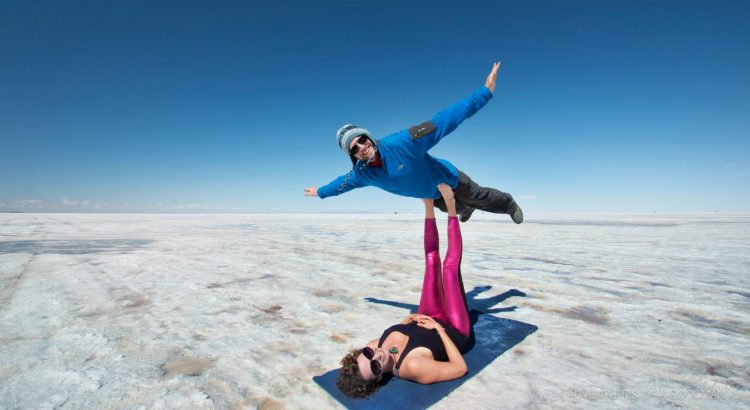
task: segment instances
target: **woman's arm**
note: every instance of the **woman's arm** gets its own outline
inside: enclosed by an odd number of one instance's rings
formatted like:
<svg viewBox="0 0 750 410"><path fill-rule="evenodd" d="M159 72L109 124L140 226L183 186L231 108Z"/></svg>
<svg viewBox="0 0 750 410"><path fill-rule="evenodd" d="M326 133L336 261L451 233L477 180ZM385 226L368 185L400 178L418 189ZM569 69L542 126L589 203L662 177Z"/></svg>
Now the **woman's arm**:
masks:
<svg viewBox="0 0 750 410"><path fill-rule="evenodd" d="M461 377L467 373L468 368L463 358L461 353L440 324L428 316L418 315L418 322L419 326L431 329L435 329L443 342L448 358L448 362L442 362L424 357L416 356L411 359L402 366L401 375L422 384L429 384L438 382L452 380ZM408 371L404 375L404 370Z"/></svg>

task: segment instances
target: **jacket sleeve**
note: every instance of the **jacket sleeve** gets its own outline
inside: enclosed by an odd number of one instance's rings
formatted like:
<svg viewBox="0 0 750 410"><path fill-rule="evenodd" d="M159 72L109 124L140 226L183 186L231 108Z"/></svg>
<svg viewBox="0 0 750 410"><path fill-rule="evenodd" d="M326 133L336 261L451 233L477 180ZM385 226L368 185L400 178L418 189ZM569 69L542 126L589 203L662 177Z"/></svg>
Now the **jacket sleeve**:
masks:
<svg viewBox="0 0 750 410"><path fill-rule="evenodd" d="M409 128L409 133L414 141L422 146L425 151L429 150L443 138L458 127L458 125L466 119L472 116L491 100L494 96L487 87L483 86L471 95L437 114L429 121L414 127Z"/></svg>
<svg viewBox="0 0 750 410"><path fill-rule="evenodd" d="M332 196L336 196L357 188L364 186L358 182L354 168L351 171L344 175L342 175L324 186L318 188L318 195L321 199Z"/></svg>

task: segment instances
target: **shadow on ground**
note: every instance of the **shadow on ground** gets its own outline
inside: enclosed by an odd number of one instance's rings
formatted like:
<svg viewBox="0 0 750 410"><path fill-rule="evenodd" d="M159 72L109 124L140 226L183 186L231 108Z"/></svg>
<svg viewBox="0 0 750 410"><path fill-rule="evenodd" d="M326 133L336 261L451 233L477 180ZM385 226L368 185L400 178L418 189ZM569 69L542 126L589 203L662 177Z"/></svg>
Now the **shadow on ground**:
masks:
<svg viewBox="0 0 750 410"><path fill-rule="evenodd" d="M478 299L479 294L491 290L492 286L487 285L485 286L477 286L468 292L466 292L467 302L470 312L474 312L472 319L472 324L476 322L476 314L490 314L504 312L511 312L516 310L517 306L502 307L493 309L492 307L512 297L524 297L528 295L516 289L511 289L503 293L488 298ZM365 300L372 303L384 304L395 307L406 309L411 313L417 313L418 305L367 297Z"/></svg>

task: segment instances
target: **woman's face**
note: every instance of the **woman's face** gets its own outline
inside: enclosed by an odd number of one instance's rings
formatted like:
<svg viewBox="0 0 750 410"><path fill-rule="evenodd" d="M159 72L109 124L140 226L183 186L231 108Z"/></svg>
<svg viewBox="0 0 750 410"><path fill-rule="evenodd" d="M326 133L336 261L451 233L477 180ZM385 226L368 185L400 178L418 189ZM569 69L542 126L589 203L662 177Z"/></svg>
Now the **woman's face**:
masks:
<svg viewBox="0 0 750 410"><path fill-rule="evenodd" d="M360 372L364 380L371 381L379 380L382 376L388 362L391 358L389 353L384 349L377 347L371 347L373 352L372 359L368 359L364 353L360 353L357 358L357 360ZM380 369L380 372L376 375L373 369Z"/></svg>

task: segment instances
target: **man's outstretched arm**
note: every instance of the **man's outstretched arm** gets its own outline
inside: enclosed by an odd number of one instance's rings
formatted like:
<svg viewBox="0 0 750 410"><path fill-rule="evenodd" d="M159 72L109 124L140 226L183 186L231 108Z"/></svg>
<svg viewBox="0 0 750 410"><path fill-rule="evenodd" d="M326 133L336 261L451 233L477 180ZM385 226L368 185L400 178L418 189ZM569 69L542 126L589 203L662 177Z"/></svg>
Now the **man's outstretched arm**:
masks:
<svg viewBox="0 0 750 410"><path fill-rule="evenodd" d="M316 196L322 199L327 197L339 195L349 191L353 189L361 187L365 185L359 183L355 175L353 170L350 172L337 178L329 183L319 188L317 187L309 187L304 189L304 196Z"/></svg>
<svg viewBox="0 0 750 410"><path fill-rule="evenodd" d="M476 91L469 97L438 113L429 121L409 129L412 139L423 145L426 152L444 137L457 128L459 124L479 111L493 96L498 71L500 67L500 62L495 62L485 82L485 86Z"/></svg>

